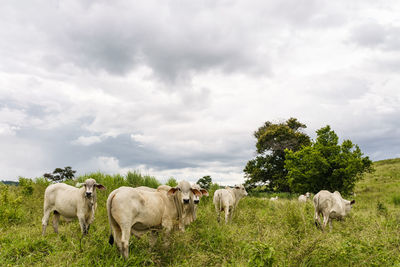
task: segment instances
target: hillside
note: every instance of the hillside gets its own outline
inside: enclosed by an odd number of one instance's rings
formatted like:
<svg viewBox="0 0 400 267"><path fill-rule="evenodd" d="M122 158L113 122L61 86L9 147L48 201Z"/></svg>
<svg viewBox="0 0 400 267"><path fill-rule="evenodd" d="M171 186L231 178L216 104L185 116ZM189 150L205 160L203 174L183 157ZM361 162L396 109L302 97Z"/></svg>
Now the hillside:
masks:
<svg viewBox="0 0 400 267"><path fill-rule="evenodd" d="M294 200L283 199L276 202L271 202L265 198L249 197L243 199L240 203L231 224L227 225L217 223L211 196L201 200L198 219L186 229L186 233L176 232L169 237L170 245L165 247L160 237L154 249L150 249L147 236L139 240L132 236L130 247L130 257L127 262L121 258L116 248L108 244L109 229L105 205L106 198L113 189L128 183L121 175L109 176L97 173L94 178L108 188L105 192L98 192L98 207L95 220L90 229L89 235L80 242L80 229L77 221L68 222L62 221L59 228L59 235L54 234L50 223L45 237L41 237L41 224L43 197L46 182L40 179L33 183L26 181L17 187L0 185L1 196L0 215L0 266L143 266L147 265L164 266L253 266L258 262L267 266L271 263L275 266L392 266L400 263L400 159L392 159L373 163L376 171L357 184L354 198L356 202L350 216L344 221L333 223L333 231L324 233L314 227L312 202L302 204Z"/></svg>

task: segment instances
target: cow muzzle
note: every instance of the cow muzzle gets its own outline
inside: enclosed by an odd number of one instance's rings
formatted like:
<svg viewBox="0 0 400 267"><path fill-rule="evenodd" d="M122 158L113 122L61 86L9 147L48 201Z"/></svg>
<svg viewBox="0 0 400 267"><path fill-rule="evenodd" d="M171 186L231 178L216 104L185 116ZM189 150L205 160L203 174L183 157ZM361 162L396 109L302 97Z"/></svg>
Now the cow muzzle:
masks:
<svg viewBox="0 0 400 267"><path fill-rule="evenodd" d="M199 204L199 200L194 200L194 204Z"/></svg>
<svg viewBox="0 0 400 267"><path fill-rule="evenodd" d="M86 192L86 196L87 198L91 198L92 197L92 193L90 192Z"/></svg>
<svg viewBox="0 0 400 267"><path fill-rule="evenodd" d="M189 199L183 199L183 203L185 204L189 204Z"/></svg>

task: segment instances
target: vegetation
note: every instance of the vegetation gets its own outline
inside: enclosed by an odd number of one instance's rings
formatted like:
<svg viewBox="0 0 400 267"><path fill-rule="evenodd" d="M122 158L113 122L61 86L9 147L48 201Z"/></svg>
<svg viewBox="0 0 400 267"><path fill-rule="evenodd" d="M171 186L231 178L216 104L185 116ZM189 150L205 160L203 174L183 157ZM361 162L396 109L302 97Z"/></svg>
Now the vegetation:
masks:
<svg viewBox="0 0 400 267"><path fill-rule="evenodd" d="M196 182L200 187L204 189L209 190L212 184L212 178L208 175L206 176L204 176L201 178Z"/></svg>
<svg viewBox="0 0 400 267"><path fill-rule="evenodd" d="M274 203L267 200L275 194L258 192L256 196L249 196L242 199L233 217L232 223L227 225L217 223L215 211L212 202L213 189L218 188L214 183L210 190L210 197L201 198L197 220L187 227L186 232L175 232L168 238L170 242L168 247L164 247L161 237L153 249L149 247L147 235L140 239L131 238L130 247L130 258L126 261L120 257L116 248L108 244L109 229L105 204L108 194L116 188L130 183L126 176L96 173L79 177L80 182L91 176L107 187L106 191L98 191L98 206L95 220L90 229L89 235L83 238L80 246L81 234L77 220L71 222L61 221L58 235L54 234L50 226L46 236L41 237L41 225L43 194L47 184L46 180L41 178L34 180L31 185L33 189L32 194L25 194L22 187L0 185L0 254L0 266L272 266L400 266L400 208L399 203L400 193L400 159L374 162L375 173L367 173L365 178L357 183L354 189L356 203L348 218L340 222L333 221L333 231L323 233L315 227L313 219L313 206L311 202L299 203L296 199L297 195L286 193L278 193L280 199ZM73 184L77 181L66 181Z"/></svg>
<svg viewBox="0 0 400 267"><path fill-rule="evenodd" d="M55 182L60 182L73 179L76 172L75 170L72 170L72 167L68 166L64 168L57 168L52 172L54 173L46 173L43 175L44 177L45 178Z"/></svg>
<svg viewBox="0 0 400 267"><path fill-rule="evenodd" d="M254 187L258 185L265 185L269 191L280 191L289 192L290 190L287 177L287 171L285 168L285 149L296 151L310 144L310 137L301 131L307 126L301 123L296 118L291 118L284 123L273 123L268 121L253 134L257 140L256 146L257 152L257 156L248 162L244 170L246 178L246 187Z"/></svg>
<svg viewBox="0 0 400 267"><path fill-rule="evenodd" d="M292 192L302 193L309 192L315 192L322 188L332 191L339 191L345 194L352 192L357 181L361 179L364 172L370 172L374 169L371 168L372 162L367 156L363 157L360 148L349 140L345 140L340 146L338 143L338 137L334 131L330 129L330 125L317 130L317 139L309 146L305 146L296 152L292 150L285 150L286 154L285 167L288 172L287 176L289 186Z"/></svg>

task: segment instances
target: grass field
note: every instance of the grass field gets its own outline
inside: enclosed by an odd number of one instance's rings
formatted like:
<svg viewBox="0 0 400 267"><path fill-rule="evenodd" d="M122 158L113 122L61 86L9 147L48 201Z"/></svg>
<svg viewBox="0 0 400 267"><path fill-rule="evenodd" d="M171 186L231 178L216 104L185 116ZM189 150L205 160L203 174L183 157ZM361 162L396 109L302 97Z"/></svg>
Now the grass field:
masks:
<svg viewBox="0 0 400 267"><path fill-rule="evenodd" d="M375 172L367 175L357 184L354 198L356 202L350 216L345 221L333 223L333 231L324 233L315 228L313 218L313 206L311 202L304 204L289 196L276 202L270 202L268 194L256 197L247 197L241 200L231 224L227 225L217 223L211 196L207 198L202 198L198 212L198 219L186 228L186 232L174 232L169 238L169 247L164 247L161 236L155 247L150 249L147 236L139 240L132 236L130 246L130 257L127 261L121 258L115 246L108 245L109 229L105 205L107 196L113 189L130 183L123 176L108 176L98 173L92 176L107 187L106 191L98 192L98 207L95 220L90 229L89 235L80 242L81 232L77 221L67 222L61 221L58 235L54 234L51 224L47 229L47 236L41 237L41 224L43 197L47 182L38 178L34 184L27 180L19 186L0 186L0 266L194 266L396 266L400 266L400 159L374 162Z"/></svg>

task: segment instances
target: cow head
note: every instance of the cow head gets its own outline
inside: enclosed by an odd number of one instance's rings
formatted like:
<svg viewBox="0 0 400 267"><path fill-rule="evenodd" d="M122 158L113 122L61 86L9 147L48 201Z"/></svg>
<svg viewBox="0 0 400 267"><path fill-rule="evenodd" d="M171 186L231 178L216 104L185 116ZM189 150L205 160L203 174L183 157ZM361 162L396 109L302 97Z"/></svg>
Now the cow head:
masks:
<svg viewBox="0 0 400 267"><path fill-rule="evenodd" d="M193 200L194 204L199 204L200 198L203 196L207 196L209 195L207 190L203 189L197 184L193 184L191 189L193 194ZM197 190L201 193L200 195L195 192L195 190Z"/></svg>
<svg viewBox="0 0 400 267"><path fill-rule="evenodd" d="M248 194L245 188L242 184L238 185L234 185L236 186L234 187L237 191L239 196L242 197L247 196Z"/></svg>
<svg viewBox="0 0 400 267"><path fill-rule="evenodd" d="M311 194L308 192L305 194L306 198L310 198Z"/></svg>
<svg viewBox="0 0 400 267"><path fill-rule="evenodd" d="M96 187L97 188L101 190L103 190L106 188L102 185L97 183L95 179L90 178L90 179L85 180L85 182L83 183L78 183L77 182L76 187L85 187L85 196L86 198L90 198L94 195Z"/></svg>
<svg viewBox="0 0 400 267"><path fill-rule="evenodd" d="M347 201L349 200L344 200L345 202L345 214L348 214L351 210L354 203L355 205L355 200Z"/></svg>
<svg viewBox="0 0 400 267"><path fill-rule="evenodd" d="M185 181L181 181L177 186L172 188L168 191L168 195L177 195L179 202L185 205L189 204L191 199L194 199L194 196L199 197L203 196L202 195L201 191L195 188L192 188L189 182Z"/></svg>

